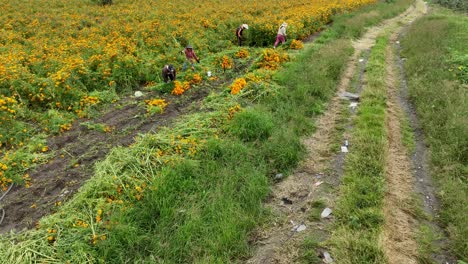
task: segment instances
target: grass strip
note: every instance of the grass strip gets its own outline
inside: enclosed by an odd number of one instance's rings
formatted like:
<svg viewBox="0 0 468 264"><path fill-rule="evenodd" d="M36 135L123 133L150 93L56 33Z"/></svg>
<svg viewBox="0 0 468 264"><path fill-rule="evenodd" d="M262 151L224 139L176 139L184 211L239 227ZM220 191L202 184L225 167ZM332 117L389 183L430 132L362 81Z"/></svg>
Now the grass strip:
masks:
<svg viewBox="0 0 468 264"><path fill-rule="evenodd" d="M331 241L333 254L340 263L385 263L386 259L380 244L378 243L384 219L382 207L384 194L384 175L386 140L385 118L386 94L384 79L385 73L385 49L388 44L388 39L384 37L379 37L371 52L367 70L367 76L368 84L361 95L361 101L351 134L349 152L346 159L343 180L335 212L336 218L336 229L332 235Z"/></svg>
<svg viewBox="0 0 468 264"><path fill-rule="evenodd" d="M468 208L468 184L467 180L468 168L468 128L467 124L468 108L467 102L468 98L468 61L466 44L468 40L468 20L466 16L444 9L435 8L432 14L414 22L402 39L402 55L407 59L404 66L407 76L410 100L414 103L430 152L431 174L439 190L438 195L441 202L440 219L453 242L451 247L458 258L468 262L468 229L466 223Z"/></svg>

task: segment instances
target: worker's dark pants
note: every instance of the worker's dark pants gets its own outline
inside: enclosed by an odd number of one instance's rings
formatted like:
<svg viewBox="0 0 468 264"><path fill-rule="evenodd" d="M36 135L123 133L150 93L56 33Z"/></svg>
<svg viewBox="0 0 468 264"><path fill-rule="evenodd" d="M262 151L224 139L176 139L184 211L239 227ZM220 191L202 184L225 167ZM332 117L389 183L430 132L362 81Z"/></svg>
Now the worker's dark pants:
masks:
<svg viewBox="0 0 468 264"><path fill-rule="evenodd" d="M237 38L238 40L238 45L241 46L242 46L242 38L238 36Z"/></svg>

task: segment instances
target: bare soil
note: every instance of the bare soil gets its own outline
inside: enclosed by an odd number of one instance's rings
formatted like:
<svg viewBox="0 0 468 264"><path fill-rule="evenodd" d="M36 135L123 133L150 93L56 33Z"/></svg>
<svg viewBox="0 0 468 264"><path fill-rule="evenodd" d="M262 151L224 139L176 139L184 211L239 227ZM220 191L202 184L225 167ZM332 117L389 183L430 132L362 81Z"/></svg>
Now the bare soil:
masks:
<svg viewBox="0 0 468 264"><path fill-rule="evenodd" d="M130 96L114 104L103 114L99 117L91 120L85 119L76 120L72 125L72 129L62 134L48 139L47 145L54 155L47 163L39 166L29 173L32 179L30 188L16 185L4 198L1 202L5 212L5 217L0 227L0 234L14 230L18 231L34 227L40 218L54 212L59 205L71 197L87 179L93 175L95 162L103 159L113 147L131 145L137 135L156 131L159 126L167 126L179 115L187 112L190 104L191 109L209 93L209 87L193 87L182 98L169 95L163 95L152 92L145 93L145 96L137 98ZM155 97L164 98L170 102L163 113L150 116L145 116L146 112L143 100ZM87 121L94 123L105 124L112 128L111 132L107 133L89 129L80 124Z"/></svg>

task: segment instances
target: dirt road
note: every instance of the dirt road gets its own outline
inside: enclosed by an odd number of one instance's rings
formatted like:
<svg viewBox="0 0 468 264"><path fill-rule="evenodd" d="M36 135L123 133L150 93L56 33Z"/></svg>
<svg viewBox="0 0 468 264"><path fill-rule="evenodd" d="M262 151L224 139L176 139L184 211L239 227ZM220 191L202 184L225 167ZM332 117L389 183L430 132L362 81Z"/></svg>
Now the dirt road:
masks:
<svg viewBox="0 0 468 264"><path fill-rule="evenodd" d="M297 262L305 238L309 236L319 236L322 241L329 235L333 217L326 218L319 221L310 218L310 214L316 201L324 201L326 207L333 208L343 169L345 153L335 153L331 152L333 141L337 139L333 134L344 111L349 111L341 103L340 94L351 89L351 80L358 76L357 91L352 91L359 93L361 87L365 86L365 77L362 76L366 61L365 56L374 45L377 37L384 34L391 34L395 36L407 25L426 12L426 5L422 1L418 1L403 13L394 18L383 21L380 25L370 28L363 37L353 42L355 51L348 64L337 89L336 94L329 104L327 110L317 122L317 131L310 137L303 140L309 153L301 166L292 174L273 188L271 198L267 204L276 217L274 223L259 232L259 239L254 243L257 247L253 257L246 263L292 263ZM400 133L398 120L395 115L400 112L399 107L392 100L389 104L387 127L390 132L390 148L387 166L393 169L387 170L387 183L390 190L386 195L385 204L386 219L384 248L390 263L415 263L417 247L413 234L414 226L412 216L399 207L401 200L406 200L413 190L413 176L410 171L411 165L401 145ZM389 69L387 82L394 94L396 80L391 78L395 76ZM346 138L347 130L352 129L352 123L343 132L342 141ZM350 120L354 114L352 110ZM321 255L323 251L316 254Z"/></svg>

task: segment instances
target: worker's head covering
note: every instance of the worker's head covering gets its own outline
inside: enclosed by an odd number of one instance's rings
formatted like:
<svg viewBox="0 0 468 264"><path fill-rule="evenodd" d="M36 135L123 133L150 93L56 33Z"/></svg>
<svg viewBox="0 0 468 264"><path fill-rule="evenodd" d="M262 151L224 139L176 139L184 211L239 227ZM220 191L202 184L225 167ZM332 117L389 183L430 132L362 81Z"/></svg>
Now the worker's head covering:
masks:
<svg viewBox="0 0 468 264"><path fill-rule="evenodd" d="M188 49L192 49L194 48L190 45L187 45L186 48Z"/></svg>
<svg viewBox="0 0 468 264"><path fill-rule="evenodd" d="M281 27L287 27L287 23L285 22L284 21L281 25Z"/></svg>
<svg viewBox="0 0 468 264"><path fill-rule="evenodd" d="M248 29L249 28L248 24L242 24L242 26L243 28Z"/></svg>

